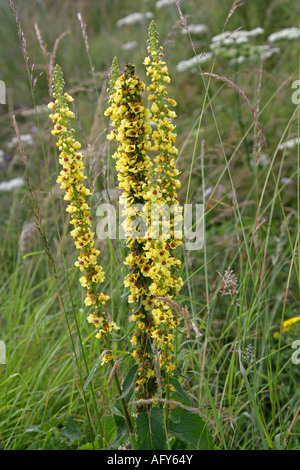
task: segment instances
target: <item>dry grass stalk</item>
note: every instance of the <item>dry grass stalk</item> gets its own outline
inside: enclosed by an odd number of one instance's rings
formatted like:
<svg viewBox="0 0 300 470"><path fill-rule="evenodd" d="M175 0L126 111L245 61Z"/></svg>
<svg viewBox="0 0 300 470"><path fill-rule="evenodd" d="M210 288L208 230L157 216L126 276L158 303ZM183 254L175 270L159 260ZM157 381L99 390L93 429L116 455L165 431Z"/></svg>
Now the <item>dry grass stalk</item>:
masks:
<svg viewBox="0 0 300 470"><path fill-rule="evenodd" d="M219 275L220 275L223 281L220 291L222 294L222 296L229 295L233 296L239 292L238 289L238 282L237 278L234 273L233 268L232 270L230 266L228 268L223 275L218 271L217 271Z"/></svg>
<svg viewBox="0 0 300 470"><path fill-rule="evenodd" d="M263 68L262 64L260 64L259 73L259 77L257 89L257 97L256 110L256 114L258 117L260 108L261 88L262 84ZM256 156L256 165L258 165L258 160L260 149L259 147L257 138L255 138L254 141L254 153ZM255 137L257 136L258 132L257 124L255 124Z"/></svg>
<svg viewBox="0 0 300 470"><path fill-rule="evenodd" d="M113 366L108 379L107 384L107 388L108 390L110 386L116 372L119 366L121 361L116 361Z"/></svg>
<svg viewBox="0 0 300 470"><path fill-rule="evenodd" d="M15 116L13 113L12 118L13 124L16 134L18 141L20 151L23 161L26 166L27 163L27 159L25 155L24 149L22 143L20 134L18 126L16 120Z"/></svg>
<svg viewBox="0 0 300 470"><path fill-rule="evenodd" d="M83 20L81 13L82 12L78 12L77 16L79 20L82 32L82 34L85 44L88 55L89 53L89 46L88 39L86 31L86 25Z"/></svg>
<svg viewBox="0 0 300 470"><path fill-rule="evenodd" d="M223 75L222 76L212 73L207 72L203 72L202 75L211 77L221 81L225 83L230 87L234 89L242 98L249 110L256 126L258 134L258 153L264 147L266 146L266 140L264 135L260 124L258 120L258 117L254 108L247 97L243 89L237 85L229 79Z"/></svg>
<svg viewBox="0 0 300 470"><path fill-rule="evenodd" d="M25 61L27 67L28 67L29 57L27 50L26 38L22 29L21 22L18 13L17 9L12 0L9 0L9 3L12 9L16 20L18 33L19 38L22 45L22 48Z"/></svg>
<svg viewBox="0 0 300 470"><path fill-rule="evenodd" d="M168 404L173 406L177 406L181 408L196 414L203 410L204 407L197 407L199 408L189 407L184 405L180 402L172 400L165 399L159 398L153 398L149 399L141 399L134 401L130 402L130 404L146 404L159 403Z"/></svg>
<svg viewBox="0 0 300 470"><path fill-rule="evenodd" d="M242 3L240 0L234 0L233 4L230 10L224 25L224 29L225 28L228 22L236 10L238 8L245 4L245 2Z"/></svg>
<svg viewBox="0 0 300 470"><path fill-rule="evenodd" d="M178 9L179 14L181 23L183 27L187 30L188 30L188 28L186 20L184 16L183 15L182 10L181 12L180 2L179 0L175 0L176 5Z"/></svg>
<svg viewBox="0 0 300 470"><path fill-rule="evenodd" d="M196 337L200 337L204 335L198 330L198 329L193 321L191 320L189 312L187 306L183 307L183 308L179 306L176 302L171 299L167 297L158 297L158 300L160 300L164 303L170 307L180 316L184 318L185 327L186 331L187 337L190 338L190 331L192 330L196 333Z"/></svg>

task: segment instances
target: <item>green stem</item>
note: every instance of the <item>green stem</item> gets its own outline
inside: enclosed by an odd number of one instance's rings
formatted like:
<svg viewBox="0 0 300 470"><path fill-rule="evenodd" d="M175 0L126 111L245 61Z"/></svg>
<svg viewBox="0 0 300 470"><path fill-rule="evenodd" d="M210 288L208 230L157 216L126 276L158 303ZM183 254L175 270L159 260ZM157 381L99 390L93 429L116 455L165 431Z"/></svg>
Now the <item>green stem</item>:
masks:
<svg viewBox="0 0 300 470"><path fill-rule="evenodd" d="M125 420L126 423L130 433L133 434L133 427L130 418L126 403L123 397L120 400L123 413ZM115 382L117 390L118 395L121 396L122 392L117 372L115 372L113 378ZM107 335L105 335L105 341L107 349L111 350L111 346L110 341ZM109 362L112 368L113 368L115 364L114 360L113 359Z"/></svg>
<svg viewBox="0 0 300 470"><path fill-rule="evenodd" d="M169 406L170 396L169 379L169 375L170 374L166 373L166 396L167 402L164 409L165 411L165 428L167 443L167 449L170 450L169 442L168 438L169 420Z"/></svg>

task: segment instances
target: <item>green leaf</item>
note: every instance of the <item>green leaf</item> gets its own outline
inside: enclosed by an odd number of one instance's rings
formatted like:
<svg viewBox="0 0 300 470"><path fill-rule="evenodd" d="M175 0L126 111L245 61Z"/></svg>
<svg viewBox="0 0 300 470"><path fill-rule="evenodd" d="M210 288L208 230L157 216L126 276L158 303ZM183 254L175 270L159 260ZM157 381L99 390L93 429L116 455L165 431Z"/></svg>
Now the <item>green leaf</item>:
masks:
<svg viewBox="0 0 300 470"><path fill-rule="evenodd" d="M133 312L130 314L134 314L137 313L140 309L142 304L143 296L141 296L139 302L137 306Z"/></svg>
<svg viewBox="0 0 300 470"><path fill-rule="evenodd" d="M42 251L38 251L25 254L22 258L24 260L29 256L33 256L41 254L45 254L45 252L43 249Z"/></svg>
<svg viewBox="0 0 300 470"><path fill-rule="evenodd" d="M121 439L125 437L127 433L128 429L124 418L118 415L113 415L113 417L116 427L116 436L114 440L110 445L110 448L114 448L118 446Z"/></svg>
<svg viewBox="0 0 300 470"><path fill-rule="evenodd" d="M280 433L276 435L275 438L275 446L277 450L282 450L281 440L281 436L282 437Z"/></svg>
<svg viewBox="0 0 300 470"><path fill-rule="evenodd" d="M171 433L194 448L200 450L213 450L213 445L212 440L209 434L205 423L201 417L187 410L178 407L171 411L169 422L169 432Z"/></svg>
<svg viewBox="0 0 300 470"><path fill-rule="evenodd" d="M172 445L172 450L185 450L187 448L187 444L181 440L177 438L176 437Z"/></svg>
<svg viewBox="0 0 300 470"><path fill-rule="evenodd" d="M93 378L98 367L101 362L103 357L106 352L107 351L103 351L99 357L98 357L93 366L86 381L84 385L83 389L85 392L90 382Z"/></svg>
<svg viewBox="0 0 300 470"><path fill-rule="evenodd" d="M77 427L71 416L69 416L67 420L64 424L64 426L61 430L63 434L68 440L69 444L72 444L79 441L82 437L84 437L80 430Z"/></svg>
<svg viewBox="0 0 300 470"><path fill-rule="evenodd" d="M164 450L166 447L166 437L164 425L164 418L163 409L159 408L153 408L149 413L145 412L139 414L136 421L138 449L141 450Z"/></svg>
<svg viewBox="0 0 300 470"><path fill-rule="evenodd" d="M119 400L126 397L128 394L132 389L137 371L138 369L138 365L135 365L131 367L124 380L122 387L122 391L123 391L122 395L117 398L117 400Z"/></svg>
<svg viewBox="0 0 300 470"><path fill-rule="evenodd" d="M80 450L100 450L99 443L96 441L92 442L86 443L79 447Z"/></svg>
<svg viewBox="0 0 300 470"><path fill-rule="evenodd" d="M109 415L104 417L101 419L101 427L105 433L100 437L104 438L106 443L109 444L113 439L116 435L116 424L113 415Z"/></svg>
<svg viewBox="0 0 300 470"><path fill-rule="evenodd" d="M113 415L117 415L123 417L123 415L122 410L120 406L116 406L112 403L114 402L110 402L110 411L111 411Z"/></svg>
<svg viewBox="0 0 300 470"><path fill-rule="evenodd" d="M172 393L172 396L184 404L186 404L190 406L194 405L188 396L184 391L181 386L180 382L174 377L169 377L169 381L174 388L175 388L175 392Z"/></svg>
<svg viewBox="0 0 300 470"><path fill-rule="evenodd" d="M42 446L44 441L42 440L38 440L30 444L30 446L25 449L27 450L41 450Z"/></svg>

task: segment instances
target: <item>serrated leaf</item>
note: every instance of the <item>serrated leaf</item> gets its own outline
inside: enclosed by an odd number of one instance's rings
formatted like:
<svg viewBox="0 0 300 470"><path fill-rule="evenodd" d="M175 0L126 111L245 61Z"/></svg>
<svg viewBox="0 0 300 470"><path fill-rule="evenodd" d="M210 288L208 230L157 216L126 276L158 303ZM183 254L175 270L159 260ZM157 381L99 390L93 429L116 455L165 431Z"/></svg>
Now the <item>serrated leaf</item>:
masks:
<svg viewBox="0 0 300 470"><path fill-rule="evenodd" d="M178 407L171 411L169 422L169 432L185 442L189 445L198 450L213 450L213 444L206 425L202 418L196 414Z"/></svg>
<svg viewBox="0 0 300 470"><path fill-rule="evenodd" d="M67 420L64 424L64 426L61 430L64 436L68 438L69 444L72 444L80 440L83 436L81 432L77 427L71 416L69 416Z"/></svg>
<svg viewBox="0 0 300 470"><path fill-rule="evenodd" d="M137 438L138 446L139 450L164 450L166 447L166 437L164 425L164 418L163 409L159 408L152 408L149 413L145 412L139 414L136 421L137 431Z"/></svg>

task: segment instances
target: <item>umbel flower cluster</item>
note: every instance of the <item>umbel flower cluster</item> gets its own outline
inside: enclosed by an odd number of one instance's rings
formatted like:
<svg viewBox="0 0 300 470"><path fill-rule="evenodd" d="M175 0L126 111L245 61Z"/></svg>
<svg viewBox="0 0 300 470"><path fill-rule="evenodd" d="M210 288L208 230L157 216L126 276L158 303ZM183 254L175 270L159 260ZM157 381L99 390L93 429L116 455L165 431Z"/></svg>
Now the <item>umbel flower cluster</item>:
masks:
<svg viewBox="0 0 300 470"><path fill-rule="evenodd" d="M94 233L91 229L92 223L92 217L90 213L90 208L87 202L87 197L91 195L90 191L84 184L85 179L83 161L84 155L80 152L81 144L74 137L74 130L71 125L71 121L75 118L74 112L69 109L69 103L73 101L72 97L64 92L64 80L61 68L56 64L53 76L53 100L48 106L53 112L50 116L54 126L51 134L58 137L57 145L59 152L59 162L62 168L57 181L65 192L64 199L69 202L66 209L71 218L70 222L74 228L70 233L74 240L75 247L78 251L78 258L74 265L81 271L80 284L87 289L85 300L85 306L92 306L94 310L88 317L88 322L93 323L97 329L96 337L100 339L109 332L119 329L114 321L110 321L102 308L110 297L100 291L99 286L104 280L104 271L97 261L101 251L94 247ZM103 364L111 359L113 355L109 352L104 355Z"/></svg>
<svg viewBox="0 0 300 470"><path fill-rule="evenodd" d="M133 307L131 314L132 321L136 323L136 328L131 340L135 347L133 354L139 364L136 382L139 387L143 387L142 398L154 396L158 388L158 380L168 386L166 378L175 368L173 357L174 330L179 324L180 320L164 299L172 299L177 295L182 285L182 279L176 274L182 263L173 254L174 249L183 242L175 236L176 215L170 219L169 232L163 237L158 235L164 230L164 213L174 209L175 214L180 212L177 191L180 186L174 157L178 154L175 144L176 135L172 121L177 115L168 106L175 106L176 102L168 97L166 86L170 80L162 49L158 44L156 27L153 21L149 27L148 54L144 62L151 81L147 89L152 110L146 109L141 95L145 90L145 85L135 74L135 67L131 64L127 64L123 73L120 77L115 58L111 70L109 87L110 97L109 106L105 113L112 121L113 129L107 138L117 141L117 150L113 156L116 161L116 167L126 216L124 224L129 252L124 264L128 266L128 274L125 279L125 286L130 288L129 302ZM144 218L146 223L153 204L158 209L159 221L154 234L152 225L146 233L132 237L135 217ZM155 157L150 159L148 152Z"/></svg>

